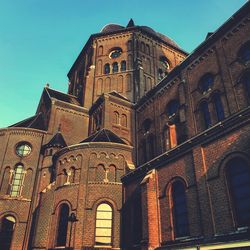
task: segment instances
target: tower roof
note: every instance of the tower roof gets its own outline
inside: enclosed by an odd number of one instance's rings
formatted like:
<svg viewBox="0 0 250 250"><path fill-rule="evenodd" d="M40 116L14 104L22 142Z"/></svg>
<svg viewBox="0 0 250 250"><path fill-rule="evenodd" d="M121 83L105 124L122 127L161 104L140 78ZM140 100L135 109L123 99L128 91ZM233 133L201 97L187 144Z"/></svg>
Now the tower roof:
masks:
<svg viewBox="0 0 250 250"><path fill-rule="evenodd" d="M63 136L59 130L45 146L44 144L44 148L53 147L57 147L62 148L67 146L66 142L65 141Z"/></svg>
<svg viewBox="0 0 250 250"><path fill-rule="evenodd" d="M165 42L175 47L180 48L175 41L164 35L147 26L136 26L132 18L129 21L127 26L125 27L118 24L108 24L104 26L100 32L101 33L111 33L119 31L126 31L126 29L131 28L137 28L142 30L146 32L151 34L151 35L155 36L164 42Z"/></svg>
<svg viewBox="0 0 250 250"><path fill-rule="evenodd" d="M115 143L126 144L122 139L111 131L107 129L101 129L92 135L80 142L80 143L91 142L111 142Z"/></svg>
<svg viewBox="0 0 250 250"><path fill-rule="evenodd" d="M41 112L33 116L19 122L8 127L19 127L32 128L42 130L46 130L46 128L43 116Z"/></svg>

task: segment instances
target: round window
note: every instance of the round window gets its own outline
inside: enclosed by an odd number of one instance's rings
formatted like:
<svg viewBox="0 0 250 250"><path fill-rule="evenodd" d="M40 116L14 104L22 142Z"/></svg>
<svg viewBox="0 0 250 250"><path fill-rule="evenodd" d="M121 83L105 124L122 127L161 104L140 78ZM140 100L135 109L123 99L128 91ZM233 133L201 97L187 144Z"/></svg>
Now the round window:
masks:
<svg viewBox="0 0 250 250"><path fill-rule="evenodd" d="M114 49L110 52L109 57L113 59L118 58L122 53L122 52L121 48L116 48L118 49Z"/></svg>
<svg viewBox="0 0 250 250"><path fill-rule="evenodd" d="M31 145L25 142L21 142L23 143L19 143L16 148L16 154L22 157L27 156L31 153Z"/></svg>

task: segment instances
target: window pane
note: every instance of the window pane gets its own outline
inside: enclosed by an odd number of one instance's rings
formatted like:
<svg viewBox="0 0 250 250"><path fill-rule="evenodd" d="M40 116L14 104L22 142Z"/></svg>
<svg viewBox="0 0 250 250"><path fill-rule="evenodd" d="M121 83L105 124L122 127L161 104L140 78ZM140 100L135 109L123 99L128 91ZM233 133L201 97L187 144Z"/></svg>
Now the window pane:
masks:
<svg viewBox="0 0 250 250"><path fill-rule="evenodd" d="M96 227L102 227L111 228L112 226L112 221L110 220L97 220L96 223Z"/></svg>
<svg viewBox="0 0 250 250"><path fill-rule="evenodd" d="M100 245L107 244L105 245L110 245L111 243L111 238L109 237L96 237L96 244Z"/></svg>
<svg viewBox="0 0 250 250"><path fill-rule="evenodd" d="M96 228L96 236L111 236L111 228Z"/></svg>

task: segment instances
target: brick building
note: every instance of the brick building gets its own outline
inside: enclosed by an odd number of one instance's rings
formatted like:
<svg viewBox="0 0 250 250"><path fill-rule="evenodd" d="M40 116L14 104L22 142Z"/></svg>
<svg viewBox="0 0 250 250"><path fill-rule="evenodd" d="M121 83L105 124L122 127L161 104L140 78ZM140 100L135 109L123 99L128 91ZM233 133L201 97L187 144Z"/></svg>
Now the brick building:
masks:
<svg viewBox="0 0 250 250"><path fill-rule="evenodd" d="M137 26L131 19L126 27L113 24L106 25L99 33L91 35L69 72L69 87L67 95L45 86L35 115L0 131L0 250L39 249L177 249L250 249L250 108L250 1L213 33L209 33L204 42L189 56L174 41L146 26Z"/></svg>

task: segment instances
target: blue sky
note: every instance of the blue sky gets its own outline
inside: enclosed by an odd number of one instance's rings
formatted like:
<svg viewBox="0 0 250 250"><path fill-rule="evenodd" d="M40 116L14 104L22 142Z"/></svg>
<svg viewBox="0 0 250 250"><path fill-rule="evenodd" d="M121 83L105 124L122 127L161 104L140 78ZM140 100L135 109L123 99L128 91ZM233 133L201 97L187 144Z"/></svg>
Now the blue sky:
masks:
<svg viewBox="0 0 250 250"><path fill-rule="evenodd" d="M80 51L91 34L99 32L105 24L114 23L126 25L131 17L134 19L135 24L149 26L175 40L184 50L191 52L203 41L207 33L215 30L243 5L248 0L211 0L207 1L197 0L188 1L184 0L162 0L154 1L150 0L138 1L127 0L123 1L110 0L13 0L0 0L0 127L5 127L34 115L44 86L48 82L51 88L67 92L67 73Z"/></svg>

